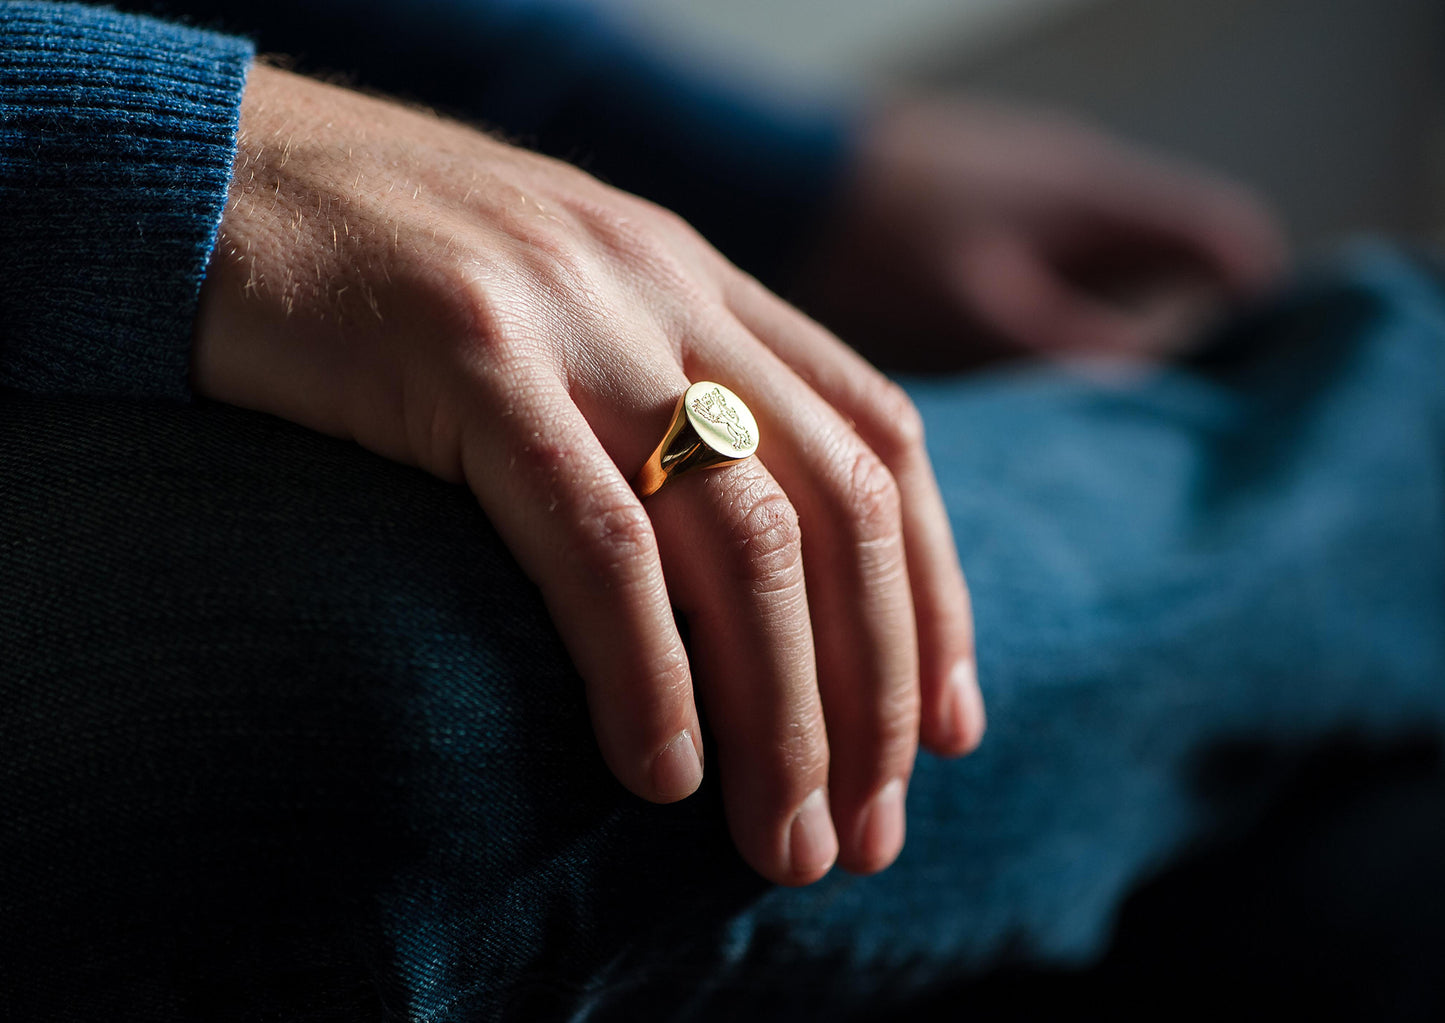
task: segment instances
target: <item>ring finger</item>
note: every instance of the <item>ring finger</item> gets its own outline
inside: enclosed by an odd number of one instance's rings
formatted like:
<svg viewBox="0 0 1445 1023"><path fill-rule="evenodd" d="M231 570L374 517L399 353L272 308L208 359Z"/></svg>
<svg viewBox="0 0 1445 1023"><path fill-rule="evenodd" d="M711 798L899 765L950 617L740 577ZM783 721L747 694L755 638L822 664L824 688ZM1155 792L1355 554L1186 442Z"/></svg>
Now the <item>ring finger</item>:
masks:
<svg viewBox="0 0 1445 1023"><path fill-rule="evenodd" d="M749 398L766 442L761 456L797 511L801 521L801 547L820 691L831 752L829 779L832 810L840 839L840 862L853 873L872 873L894 861L904 840L904 797L917 749L919 702L917 634L905 560L899 490L885 465L834 410L736 322L716 328L707 342L684 359L689 376L729 380Z"/></svg>
<svg viewBox="0 0 1445 1023"><path fill-rule="evenodd" d="M730 830L743 857L763 876L783 884L807 884L824 875L839 853L829 805L829 743L819 694L797 512L763 463L751 459L740 464L677 478L646 500L669 593L690 624L690 664L698 699L712 726ZM666 381L650 381L645 394L642 375L630 377L629 386L638 393L618 395L616 380L578 401L611 454L630 471L644 462L646 441L662 433L676 398L689 384L679 370ZM619 396L624 406L654 410L636 417L616 415Z"/></svg>

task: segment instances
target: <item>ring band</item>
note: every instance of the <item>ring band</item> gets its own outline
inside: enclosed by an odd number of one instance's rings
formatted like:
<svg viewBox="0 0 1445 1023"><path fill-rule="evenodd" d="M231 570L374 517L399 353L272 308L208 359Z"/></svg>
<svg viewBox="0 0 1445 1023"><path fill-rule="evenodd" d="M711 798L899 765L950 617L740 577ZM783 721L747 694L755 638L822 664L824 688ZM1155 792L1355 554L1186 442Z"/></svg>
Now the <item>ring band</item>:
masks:
<svg viewBox="0 0 1445 1023"><path fill-rule="evenodd" d="M671 478L697 469L715 467L736 463L756 453L759 436L757 423L747 406L729 389L715 382L701 381L691 385L677 401L670 424L661 441L638 473L634 487L640 497L649 497Z"/></svg>

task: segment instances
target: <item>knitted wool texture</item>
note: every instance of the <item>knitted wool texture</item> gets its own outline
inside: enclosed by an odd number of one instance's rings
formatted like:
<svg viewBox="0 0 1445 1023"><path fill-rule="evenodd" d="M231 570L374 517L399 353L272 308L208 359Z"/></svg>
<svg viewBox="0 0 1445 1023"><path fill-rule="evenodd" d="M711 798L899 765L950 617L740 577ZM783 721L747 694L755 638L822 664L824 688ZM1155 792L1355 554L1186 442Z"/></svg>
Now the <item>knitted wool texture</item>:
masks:
<svg viewBox="0 0 1445 1023"><path fill-rule="evenodd" d="M79 4L0 2L0 247L6 267L0 278L0 386L40 393L189 397L190 336L199 290L224 207L245 78L254 48L244 39Z"/></svg>

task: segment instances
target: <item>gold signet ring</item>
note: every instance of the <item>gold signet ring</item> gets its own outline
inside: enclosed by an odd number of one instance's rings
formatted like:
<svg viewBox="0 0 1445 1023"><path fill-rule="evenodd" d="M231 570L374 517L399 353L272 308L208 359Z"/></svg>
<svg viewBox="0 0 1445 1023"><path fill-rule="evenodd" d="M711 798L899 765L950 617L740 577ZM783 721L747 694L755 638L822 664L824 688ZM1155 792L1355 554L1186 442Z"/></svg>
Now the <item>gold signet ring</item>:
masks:
<svg viewBox="0 0 1445 1023"><path fill-rule="evenodd" d="M677 401L668 430L637 476L634 487L641 498L654 493L672 477L698 469L732 464L751 456L757 449L759 437L757 423L746 405L730 390L718 383L703 381L692 384Z"/></svg>

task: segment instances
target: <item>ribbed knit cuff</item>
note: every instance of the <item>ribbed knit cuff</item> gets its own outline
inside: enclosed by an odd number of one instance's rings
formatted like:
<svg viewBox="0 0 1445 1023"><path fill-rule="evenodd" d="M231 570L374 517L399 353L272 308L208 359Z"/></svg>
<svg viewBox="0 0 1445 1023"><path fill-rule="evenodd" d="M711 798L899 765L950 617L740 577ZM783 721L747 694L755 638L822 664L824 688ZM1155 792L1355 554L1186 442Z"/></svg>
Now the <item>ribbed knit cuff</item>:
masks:
<svg viewBox="0 0 1445 1023"><path fill-rule="evenodd" d="M104 9L65 3L0 2L0 385L33 392L188 398L191 333L201 283L226 199L245 75L253 52L249 41Z"/></svg>

